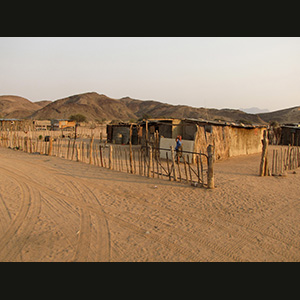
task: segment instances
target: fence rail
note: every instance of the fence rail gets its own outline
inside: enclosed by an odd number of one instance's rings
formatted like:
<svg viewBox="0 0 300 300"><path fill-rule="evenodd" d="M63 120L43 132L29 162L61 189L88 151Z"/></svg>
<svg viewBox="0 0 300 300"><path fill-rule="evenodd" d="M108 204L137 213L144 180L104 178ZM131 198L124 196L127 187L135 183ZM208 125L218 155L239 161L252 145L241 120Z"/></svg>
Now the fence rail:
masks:
<svg viewBox="0 0 300 300"><path fill-rule="evenodd" d="M0 141L0 146L18 150L30 153L41 154L58 157L69 160L91 164L113 170L149 177L188 183L195 186L213 188L213 185L209 185L208 173L212 166L209 166L209 158L207 154L187 151L182 151L180 156L176 152L172 147L169 149L146 147L128 145L126 146L109 145L105 143L94 142L94 135L88 143L78 139L45 137L31 138L27 136L24 137L12 132L1 132ZM159 154L160 149L166 151L166 158L161 158ZM191 162L187 154L191 154L195 155L195 163Z"/></svg>

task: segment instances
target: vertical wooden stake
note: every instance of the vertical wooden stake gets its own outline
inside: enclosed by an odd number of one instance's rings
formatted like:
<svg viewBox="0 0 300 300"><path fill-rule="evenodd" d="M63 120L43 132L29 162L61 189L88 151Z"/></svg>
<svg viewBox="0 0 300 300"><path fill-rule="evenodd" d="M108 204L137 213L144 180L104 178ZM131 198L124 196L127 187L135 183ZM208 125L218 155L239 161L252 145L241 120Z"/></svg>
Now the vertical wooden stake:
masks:
<svg viewBox="0 0 300 300"><path fill-rule="evenodd" d="M136 171L136 151L133 151L133 155L134 167L134 174L138 173Z"/></svg>
<svg viewBox="0 0 300 300"><path fill-rule="evenodd" d="M201 151L200 153L200 161L201 175L201 187L205 186L204 185L204 179L203 176L204 178L203 173L203 165Z"/></svg>
<svg viewBox="0 0 300 300"><path fill-rule="evenodd" d="M173 167L174 182L175 181L177 181L177 174L175 165L175 161L174 148L175 147L171 146L171 156Z"/></svg>
<svg viewBox="0 0 300 300"><path fill-rule="evenodd" d="M129 154L130 168L130 172L132 175L133 171L133 159L132 148L132 144L130 140L129 145ZM132 124L130 128L130 129L132 133ZM130 134L130 138L131 140L131 136Z"/></svg>
<svg viewBox="0 0 300 300"><path fill-rule="evenodd" d="M76 140L74 138L72 149L71 160L73 161L74 154L75 148L75 144Z"/></svg>
<svg viewBox="0 0 300 300"><path fill-rule="evenodd" d="M50 137L49 144L48 156L51 156L52 153L53 141L52 137Z"/></svg>
<svg viewBox="0 0 300 300"><path fill-rule="evenodd" d="M171 174L169 165L168 152L166 152L167 166L169 179L171 182Z"/></svg>
<svg viewBox="0 0 300 300"><path fill-rule="evenodd" d="M262 154L260 167L260 171L259 175L262 176L266 176L266 166L267 154L268 146L267 131L265 130L263 134L262 147Z"/></svg>
<svg viewBox="0 0 300 300"><path fill-rule="evenodd" d="M127 159L127 152L125 148L124 150L125 157L126 169L127 169L127 173L129 173L129 169Z"/></svg>
<svg viewBox="0 0 300 300"><path fill-rule="evenodd" d="M148 177L152 176L151 175L152 163L152 148L153 147L149 146L149 162L148 173Z"/></svg>
<svg viewBox="0 0 300 300"><path fill-rule="evenodd" d="M200 160L199 155L196 156L197 168L197 172L198 176L197 174L198 180L199 185L201 181L200 180Z"/></svg>
<svg viewBox="0 0 300 300"><path fill-rule="evenodd" d="M192 182L192 174L191 169L189 156L187 156L187 160L189 168L190 182L191 184Z"/></svg>
<svg viewBox="0 0 300 300"><path fill-rule="evenodd" d="M276 174L275 173L275 148L273 151L272 166L272 175Z"/></svg>
<svg viewBox="0 0 300 300"><path fill-rule="evenodd" d="M113 170L112 169L112 155L113 149L111 144L109 147L109 169Z"/></svg>
<svg viewBox="0 0 300 300"><path fill-rule="evenodd" d="M214 179L213 162L213 146L211 145L209 145L207 149L208 155L208 163L207 180L207 184L209 189L213 189L214 187Z"/></svg>
<svg viewBox="0 0 300 300"><path fill-rule="evenodd" d="M102 148L102 147L103 146L99 145L100 159L101 167L105 166L103 164Z"/></svg>
<svg viewBox="0 0 300 300"><path fill-rule="evenodd" d="M93 133L91 139L90 143L89 156L89 164L92 164L93 154L93 147L94 139L94 135Z"/></svg>
<svg viewBox="0 0 300 300"><path fill-rule="evenodd" d="M186 160L185 156L183 156L184 164L185 175L186 177L186 182L188 182L188 176L187 169Z"/></svg>

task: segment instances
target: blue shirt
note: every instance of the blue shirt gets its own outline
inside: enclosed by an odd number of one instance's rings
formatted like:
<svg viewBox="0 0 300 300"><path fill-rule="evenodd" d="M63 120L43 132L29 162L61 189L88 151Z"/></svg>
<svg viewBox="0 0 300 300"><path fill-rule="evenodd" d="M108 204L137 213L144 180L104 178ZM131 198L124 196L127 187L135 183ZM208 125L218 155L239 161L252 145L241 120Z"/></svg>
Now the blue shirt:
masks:
<svg viewBox="0 0 300 300"><path fill-rule="evenodd" d="M179 148L182 144L182 142L178 139L177 138L175 150L178 150Z"/></svg>

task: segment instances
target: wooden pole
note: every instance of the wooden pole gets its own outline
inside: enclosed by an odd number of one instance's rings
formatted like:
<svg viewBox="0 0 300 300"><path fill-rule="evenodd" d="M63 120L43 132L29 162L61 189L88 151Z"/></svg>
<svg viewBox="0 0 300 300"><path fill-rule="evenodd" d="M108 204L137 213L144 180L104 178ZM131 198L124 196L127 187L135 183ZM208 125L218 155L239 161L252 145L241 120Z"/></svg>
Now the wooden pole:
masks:
<svg viewBox="0 0 300 300"><path fill-rule="evenodd" d="M169 165L168 152L166 152L167 166L169 179L171 182L171 174Z"/></svg>
<svg viewBox="0 0 300 300"><path fill-rule="evenodd" d="M79 144L76 144L76 161L79 162L80 160L81 153L80 152L80 148Z"/></svg>
<svg viewBox="0 0 300 300"><path fill-rule="evenodd" d="M175 165L175 161L174 148L175 147L171 146L171 156L173 167L174 182L175 181L177 181L177 174Z"/></svg>
<svg viewBox="0 0 300 300"><path fill-rule="evenodd" d="M208 163L207 180L207 184L209 189L213 189L214 187L214 179L213 162L213 152L214 152L212 144L207 147L208 157Z"/></svg>
<svg viewBox="0 0 300 300"><path fill-rule="evenodd" d="M184 163L184 167L186 179L186 182L188 182L188 175L187 171L186 160L185 156L183 156Z"/></svg>
<svg viewBox="0 0 300 300"><path fill-rule="evenodd" d="M272 166L272 175L276 174L275 173L275 148L273 151Z"/></svg>
<svg viewBox="0 0 300 300"><path fill-rule="evenodd" d="M190 161L189 156L187 156L187 161L189 168L190 182L191 184L192 182L192 175Z"/></svg>
<svg viewBox="0 0 300 300"><path fill-rule="evenodd" d="M263 134L262 147L262 154L261 158L260 171L259 175L261 176L265 176L267 175L266 172L267 154L268 146L267 131L265 130Z"/></svg>
<svg viewBox="0 0 300 300"><path fill-rule="evenodd" d="M89 164L92 164L92 160L93 148L94 139L94 135L93 133L90 141L89 157Z"/></svg>
<svg viewBox="0 0 300 300"><path fill-rule="evenodd" d="M144 170L143 173L144 171L144 176L148 175L147 174L147 161L148 149L147 147L144 153L144 163L143 161L144 165Z"/></svg>
<svg viewBox="0 0 300 300"><path fill-rule="evenodd" d="M139 166L139 173L140 177L142 174L142 170L141 163L142 163L141 154L142 150L140 148L138 152Z"/></svg>
<svg viewBox="0 0 300 300"><path fill-rule="evenodd" d="M133 151L133 155L134 169L134 174L138 173L136 171L136 151Z"/></svg>
<svg viewBox="0 0 300 300"><path fill-rule="evenodd" d="M51 156L52 153L53 141L52 137L50 137L49 144L48 156Z"/></svg>
<svg viewBox="0 0 300 300"><path fill-rule="evenodd" d="M151 176L152 162L152 148L153 147L149 146L149 161L148 174L147 174L149 178Z"/></svg>
<svg viewBox="0 0 300 300"><path fill-rule="evenodd" d="M281 149L280 154L280 173L283 174L283 169L284 171L283 164L283 150L281 147L280 151Z"/></svg>
<svg viewBox="0 0 300 300"><path fill-rule="evenodd" d="M130 173L133 174L133 158L132 147L131 138L131 134L130 136L129 148L129 152L130 168ZM132 124L130 128L130 129L132 133Z"/></svg>
<svg viewBox="0 0 300 300"><path fill-rule="evenodd" d="M76 140L75 138L73 142L72 151L71 160L73 160L75 148L75 144Z"/></svg>
<svg viewBox="0 0 300 300"><path fill-rule="evenodd" d="M112 169L112 155L113 149L111 144L109 147L109 169L113 170Z"/></svg>
<svg viewBox="0 0 300 300"><path fill-rule="evenodd" d="M124 150L125 156L125 160L127 173L129 173L129 169L127 159L127 152L125 148Z"/></svg>
<svg viewBox="0 0 300 300"><path fill-rule="evenodd" d="M205 186L204 185L203 170L203 165L201 151L200 154L200 161L201 175L201 187Z"/></svg>
<svg viewBox="0 0 300 300"><path fill-rule="evenodd" d="M102 148L102 147L103 146L99 145L100 159L101 167L105 166L103 164Z"/></svg>
<svg viewBox="0 0 300 300"><path fill-rule="evenodd" d="M200 159L199 155L196 156L197 160L196 158L197 165L197 169L198 177L197 175L198 179L198 181L199 185L201 181L200 180Z"/></svg>
<svg viewBox="0 0 300 300"><path fill-rule="evenodd" d="M178 169L179 179L180 183L182 179L181 177L181 173L180 162L178 158L178 165L177 163Z"/></svg>

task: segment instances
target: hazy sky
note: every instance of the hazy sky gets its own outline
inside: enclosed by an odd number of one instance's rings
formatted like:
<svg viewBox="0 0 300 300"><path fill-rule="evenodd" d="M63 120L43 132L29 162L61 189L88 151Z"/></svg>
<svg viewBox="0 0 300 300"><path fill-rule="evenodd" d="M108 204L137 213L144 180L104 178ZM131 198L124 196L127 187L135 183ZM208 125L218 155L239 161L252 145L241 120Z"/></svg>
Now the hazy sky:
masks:
<svg viewBox="0 0 300 300"><path fill-rule="evenodd" d="M172 104L183 104L196 107L219 108L247 108L255 106L263 109L276 110L300 105L300 37L285 37L279 38L269 37L222 37L218 38L184 37L78 37L31 37L0 37L0 95L19 95L32 101L47 100L55 100L76 94L93 91L117 99L127 96L142 100L155 100Z"/></svg>

